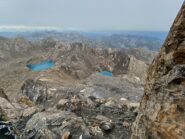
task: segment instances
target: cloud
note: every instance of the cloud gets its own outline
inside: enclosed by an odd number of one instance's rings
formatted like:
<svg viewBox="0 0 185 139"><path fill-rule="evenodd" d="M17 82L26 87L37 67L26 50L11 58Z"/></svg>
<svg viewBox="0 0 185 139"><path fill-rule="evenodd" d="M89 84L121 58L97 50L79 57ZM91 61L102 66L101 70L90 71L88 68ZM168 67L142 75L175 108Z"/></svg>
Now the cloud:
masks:
<svg viewBox="0 0 185 139"><path fill-rule="evenodd" d="M42 30L47 31L76 31L80 29L70 27L70 28L53 27L51 26L33 26L17 25L0 25L0 32L18 32L33 31L44 31Z"/></svg>
<svg viewBox="0 0 185 139"><path fill-rule="evenodd" d="M38 26L39 28L43 26L48 28L52 27L56 27L66 29L70 29L70 28L82 30L122 30L168 30L174 19L183 1L184 0L119 0L51 0L0 0L0 13L1 25L22 25L27 27Z"/></svg>

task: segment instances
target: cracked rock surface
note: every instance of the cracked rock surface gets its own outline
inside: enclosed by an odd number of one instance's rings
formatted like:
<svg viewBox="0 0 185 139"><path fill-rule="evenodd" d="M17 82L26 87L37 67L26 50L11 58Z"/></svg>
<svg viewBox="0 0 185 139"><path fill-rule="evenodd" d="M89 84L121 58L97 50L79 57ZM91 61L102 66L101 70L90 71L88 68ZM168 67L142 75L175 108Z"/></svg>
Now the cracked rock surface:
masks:
<svg viewBox="0 0 185 139"><path fill-rule="evenodd" d="M132 128L133 132L132 135L132 139L184 139L185 135L185 74L185 3L184 3L173 24L171 28L167 38L160 51L160 52L153 62L149 69L145 87L144 95L140 104L139 113L134 124Z"/></svg>

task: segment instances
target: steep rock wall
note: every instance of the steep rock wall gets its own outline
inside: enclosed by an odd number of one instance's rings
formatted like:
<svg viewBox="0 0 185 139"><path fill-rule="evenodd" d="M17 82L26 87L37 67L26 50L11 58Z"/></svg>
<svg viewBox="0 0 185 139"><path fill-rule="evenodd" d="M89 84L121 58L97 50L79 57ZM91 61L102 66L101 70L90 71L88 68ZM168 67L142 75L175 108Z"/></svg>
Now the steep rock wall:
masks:
<svg viewBox="0 0 185 139"><path fill-rule="evenodd" d="M133 130L132 139L185 139L185 1L182 7L175 20L171 28L167 38L160 51L160 52L153 62L149 69L145 87L145 92L141 102L138 115L136 121L133 126Z"/></svg>

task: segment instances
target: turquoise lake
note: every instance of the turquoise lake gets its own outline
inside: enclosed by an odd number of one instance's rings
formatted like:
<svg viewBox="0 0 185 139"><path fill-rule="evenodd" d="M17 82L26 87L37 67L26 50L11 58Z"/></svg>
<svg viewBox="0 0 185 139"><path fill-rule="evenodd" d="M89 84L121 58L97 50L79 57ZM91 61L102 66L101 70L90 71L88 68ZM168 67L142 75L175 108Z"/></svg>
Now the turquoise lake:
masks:
<svg viewBox="0 0 185 139"><path fill-rule="evenodd" d="M102 75L105 76L113 76L113 73L109 71L102 71L98 73Z"/></svg>
<svg viewBox="0 0 185 139"><path fill-rule="evenodd" d="M39 71L48 69L54 66L55 64L56 63L52 60L44 60L39 63L35 64L28 64L25 66L34 71Z"/></svg>

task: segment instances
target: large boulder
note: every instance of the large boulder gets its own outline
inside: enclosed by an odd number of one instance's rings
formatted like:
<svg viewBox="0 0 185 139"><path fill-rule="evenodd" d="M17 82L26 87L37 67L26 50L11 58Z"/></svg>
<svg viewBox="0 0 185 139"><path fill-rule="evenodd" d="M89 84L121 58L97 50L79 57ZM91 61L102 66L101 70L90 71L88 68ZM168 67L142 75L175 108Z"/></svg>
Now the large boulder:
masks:
<svg viewBox="0 0 185 139"><path fill-rule="evenodd" d="M37 104L44 104L46 102L47 98L47 86L44 82L40 81L39 80L35 81L31 79L27 79L29 80L26 80L22 86L21 91L22 89L22 94L28 97L29 99Z"/></svg>
<svg viewBox="0 0 185 139"><path fill-rule="evenodd" d="M185 86L184 88L185 82L185 2L178 14L165 42L158 55L153 62L149 69L145 87L145 92L139 108L139 113L137 117L136 121L133 126L133 130L132 139L184 139L185 135L185 90Z"/></svg>
<svg viewBox="0 0 185 139"><path fill-rule="evenodd" d="M72 137L72 139L76 139L81 137L80 136L87 139L90 137L90 134L88 129L81 118L76 116L72 113L64 111L58 112L50 111L52 112L47 111L49 112L40 112L32 116L32 117L27 123L24 131L20 137L20 138L31 139L57 139L61 138L62 139L67 139L70 137Z"/></svg>

